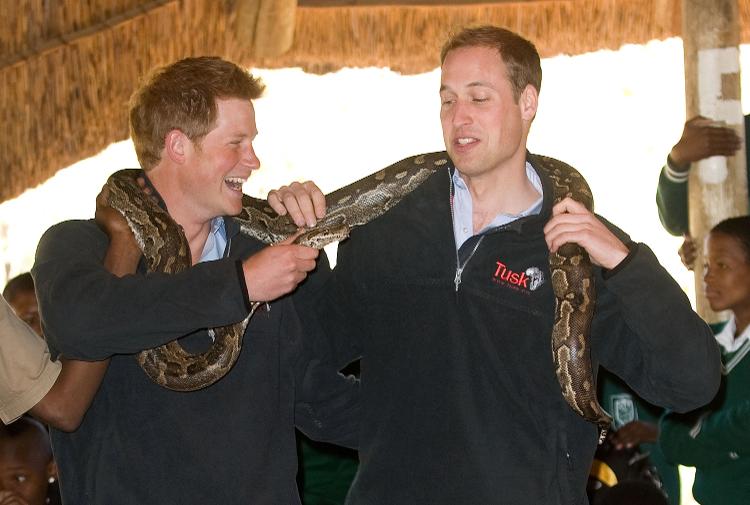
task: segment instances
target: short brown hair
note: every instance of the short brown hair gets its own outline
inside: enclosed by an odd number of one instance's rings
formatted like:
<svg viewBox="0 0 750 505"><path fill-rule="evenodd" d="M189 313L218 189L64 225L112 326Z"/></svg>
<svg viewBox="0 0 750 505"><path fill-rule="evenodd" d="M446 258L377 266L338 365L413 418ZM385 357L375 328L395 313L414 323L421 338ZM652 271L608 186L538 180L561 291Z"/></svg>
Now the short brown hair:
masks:
<svg viewBox="0 0 750 505"><path fill-rule="evenodd" d="M533 44L519 35L509 30L495 26L485 25L481 26L466 28L451 36L443 46L441 53L441 65L450 51L465 47L485 47L497 50L506 66L509 80L513 88L516 101L529 83L539 92L541 87L542 73L539 54Z"/></svg>
<svg viewBox="0 0 750 505"><path fill-rule="evenodd" d="M194 142L199 143L214 126L217 113L216 99L236 98L250 100L260 97L265 87L260 80L235 64L217 57L196 57L183 59L152 71L130 98L129 109L130 132L141 167L146 171L159 164L167 132L178 129Z"/></svg>

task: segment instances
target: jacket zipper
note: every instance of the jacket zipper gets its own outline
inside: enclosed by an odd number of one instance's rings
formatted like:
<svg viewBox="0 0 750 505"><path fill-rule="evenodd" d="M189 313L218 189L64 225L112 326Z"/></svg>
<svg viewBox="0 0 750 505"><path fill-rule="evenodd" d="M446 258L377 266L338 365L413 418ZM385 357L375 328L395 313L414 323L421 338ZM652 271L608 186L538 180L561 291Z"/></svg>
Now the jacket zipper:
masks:
<svg viewBox="0 0 750 505"><path fill-rule="evenodd" d="M480 236L472 251L463 263L460 260L458 246L455 242L455 230L454 207L454 186L452 178L452 172L448 172L450 180L449 192L451 217L451 222L453 233L456 252L456 269L454 278L455 292L459 292L459 287L462 281L462 274L465 268L478 249L479 246L484 238L484 235Z"/></svg>

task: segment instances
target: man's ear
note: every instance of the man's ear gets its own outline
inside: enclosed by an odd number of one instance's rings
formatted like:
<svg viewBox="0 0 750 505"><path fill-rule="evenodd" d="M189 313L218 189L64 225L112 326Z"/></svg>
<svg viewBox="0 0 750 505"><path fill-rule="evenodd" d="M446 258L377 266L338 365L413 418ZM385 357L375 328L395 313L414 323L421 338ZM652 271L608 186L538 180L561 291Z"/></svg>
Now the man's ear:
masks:
<svg viewBox="0 0 750 505"><path fill-rule="evenodd" d="M525 121L531 122L534 118L536 114L538 105L538 92L536 88L530 84L528 84L522 92L519 98L519 105L521 109L522 117Z"/></svg>
<svg viewBox="0 0 750 505"><path fill-rule="evenodd" d="M164 148L165 154L169 159L175 163L181 164L184 163L189 146L190 140L183 132L177 129L173 129L168 132L165 137L165 146Z"/></svg>

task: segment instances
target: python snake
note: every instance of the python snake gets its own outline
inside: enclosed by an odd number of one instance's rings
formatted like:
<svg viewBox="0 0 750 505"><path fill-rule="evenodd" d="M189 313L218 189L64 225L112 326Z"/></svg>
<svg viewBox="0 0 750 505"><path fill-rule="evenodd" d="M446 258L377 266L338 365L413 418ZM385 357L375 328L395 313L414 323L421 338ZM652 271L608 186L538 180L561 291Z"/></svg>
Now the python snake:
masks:
<svg viewBox="0 0 750 505"><path fill-rule="evenodd" d="M552 338L553 360L563 396L575 411L604 430L610 425L610 418L597 403L595 382L590 360L589 337L595 302L593 271L587 252L575 244L565 244L555 253L550 253L549 265L556 304ZM369 222L387 211L449 161L445 151L408 158L327 195L327 214L317 225L295 239L294 243L319 248L346 237L350 228ZM139 174L138 170L122 170L112 175L106 184L110 191L109 205L122 213L131 228L142 251L149 271L176 273L191 266L190 250L182 230L161 207L143 193L136 180ZM137 360L148 376L163 387L180 391L191 391L211 385L228 372L238 357L248 320L259 303L255 303L251 312L243 321L212 330L215 340L211 348L202 354L189 354L175 341L138 353ZM297 232L297 227L288 216L278 216L265 202L245 195L239 220L241 232L269 244L281 241ZM554 204L569 195L592 211L594 201L587 183L574 168L551 158L530 154L531 165L546 172L553 184Z"/></svg>

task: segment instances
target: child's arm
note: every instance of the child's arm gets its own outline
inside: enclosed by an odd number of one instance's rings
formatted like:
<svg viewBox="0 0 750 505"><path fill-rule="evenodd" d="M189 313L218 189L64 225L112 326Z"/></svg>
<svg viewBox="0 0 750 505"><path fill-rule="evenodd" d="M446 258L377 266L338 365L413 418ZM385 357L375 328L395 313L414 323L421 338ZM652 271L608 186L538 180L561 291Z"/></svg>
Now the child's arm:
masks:
<svg viewBox="0 0 750 505"><path fill-rule="evenodd" d="M109 360L91 362L67 359L62 359L62 370L52 387L42 399L30 410L31 414L52 426L63 431L74 431L80 424L93 399L106 372ZM110 244L105 257L104 266L113 274L119 277L135 272L141 256L141 252L124 218L116 211L106 205L107 197L105 190L97 198L96 221L110 238Z"/></svg>

